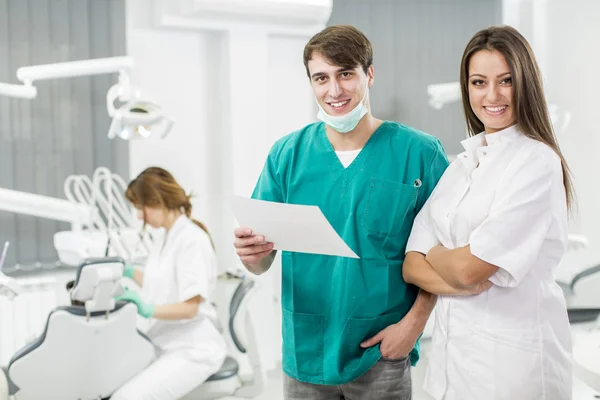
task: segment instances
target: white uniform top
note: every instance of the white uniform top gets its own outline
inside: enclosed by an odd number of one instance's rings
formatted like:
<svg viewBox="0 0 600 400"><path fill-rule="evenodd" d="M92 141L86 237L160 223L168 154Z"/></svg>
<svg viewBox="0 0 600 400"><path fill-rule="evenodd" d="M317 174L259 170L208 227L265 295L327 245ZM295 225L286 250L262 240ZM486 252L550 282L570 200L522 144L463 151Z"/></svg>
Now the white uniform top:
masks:
<svg viewBox="0 0 600 400"><path fill-rule="evenodd" d="M478 296L440 296L436 307L433 343L424 387L435 399L486 400L563 400L571 398L571 348L570 331L563 294L555 282L554 273L567 247L567 212L560 158L549 146L523 135L517 125L490 135L480 134L462 142L465 149L447 169L427 202L416 218L406 250L425 253L437 244L453 249L469 245L473 255L500 268L489 280L495 285Z"/></svg>
<svg viewBox="0 0 600 400"><path fill-rule="evenodd" d="M209 236L183 214L174 223L165 236L162 244L157 244L150 252L144 272L144 280L141 294L144 301L155 306L180 303L199 295L204 299L199 305L197 314L194 318L174 321L150 319L147 335L158 348L164 351L195 348L200 349L221 348L224 355L226 348L224 339L210 320L216 320L216 312L211 303L212 294L216 286L217 267L216 259Z"/></svg>

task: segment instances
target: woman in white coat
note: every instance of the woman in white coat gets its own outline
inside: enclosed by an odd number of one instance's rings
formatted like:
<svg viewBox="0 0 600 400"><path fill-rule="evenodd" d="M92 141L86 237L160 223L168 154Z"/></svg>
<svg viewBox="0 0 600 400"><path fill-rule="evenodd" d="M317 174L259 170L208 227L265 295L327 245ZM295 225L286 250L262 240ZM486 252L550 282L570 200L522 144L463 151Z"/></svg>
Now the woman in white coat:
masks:
<svg viewBox="0 0 600 400"><path fill-rule="evenodd" d="M403 273L404 279L438 296L431 353L424 387L436 400L564 400L572 397L571 350L570 331L563 294L555 281L554 272L566 250L567 240L567 216L572 193L568 170L553 133L538 67L529 44L515 29L508 27L491 27L477 33L468 44L462 59L460 76L463 105L470 137L462 142L465 150L448 168L416 219L409 239Z"/></svg>
<svg viewBox="0 0 600 400"><path fill-rule="evenodd" d="M141 316L149 319L149 328L146 333L156 347L157 358L151 365L118 390L110 399L115 400L174 400L182 397L200 385L220 368L226 356L225 341L212 322L216 317L216 311L209 301L216 284L217 266L211 240L205 227L190 217L192 208L189 197L169 172L157 167L152 167L145 170L129 184L125 196L138 210L139 217L154 228L165 228L165 238L152 249L143 271L130 267L126 268L125 275L135 280L141 288L141 294L129 289L118 299L131 301L135 303Z"/></svg>

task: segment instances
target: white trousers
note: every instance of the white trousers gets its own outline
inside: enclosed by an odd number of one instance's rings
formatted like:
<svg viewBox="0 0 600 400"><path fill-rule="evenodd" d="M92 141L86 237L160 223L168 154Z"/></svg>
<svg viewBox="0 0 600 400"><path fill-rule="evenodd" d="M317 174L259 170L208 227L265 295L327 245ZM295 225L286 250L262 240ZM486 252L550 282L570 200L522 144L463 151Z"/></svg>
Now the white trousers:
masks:
<svg viewBox="0 0 600 400"><path fill-rule="evenodd" d="M177 400L184 396L206 381L211 376L219 370L225 358L222 350L208 351L202 351L200 355L198 349L181 349L162 354L147 368L141 372L120 388L111 396L111 400Z"/></svg>

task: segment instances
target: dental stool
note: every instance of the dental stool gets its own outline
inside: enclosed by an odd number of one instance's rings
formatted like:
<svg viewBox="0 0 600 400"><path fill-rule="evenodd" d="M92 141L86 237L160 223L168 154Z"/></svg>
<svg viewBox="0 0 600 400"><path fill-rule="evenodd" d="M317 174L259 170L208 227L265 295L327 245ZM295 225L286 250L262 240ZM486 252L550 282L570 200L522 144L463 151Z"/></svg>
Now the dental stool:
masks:
<svg viewBox="0 0 600 400"><path fill-rule="evenodd" d="M180 400L211 400L230 396L250 398L255 397L263 391L266 378L259 359L253 325L247 309L251 295L257 288L257 283L249 279L242 279L233 294L229 306L229 315L227 329L224 333L230 352L219 371L213 375L203 384L185 396Z"/></svg>
<svg viewBox="0 0 600 400"><path fill-rule="evenodd" d="M591 322L596 320L600 314L600 296L598 290L600 286L600 265L596 265L582 271L575 275L569 283L557 282L562 289L566 300L568 314L570 323L578 323Z"/></svg>
<svg viewBox="0 0 600 400"><path fill-rule="evenodd" d="M11 360L8 369L9 379L19 388L15 395L15 400L38 400L49 399L72 400L92 400L108 398L114 391L150 364L154 356L154 348L150 341L138 331L136 326L137 310L135 304L122 302L116 303L113 297L122 293L123 289L120 283L124 266L123 260L119 258L88 259L79 266L70 299L85 304L81 306L58 307L49 314L44 331L40 337L16 353Z"/></svg>
<svg viewBox="0 0 600 400"><path fill-rule="evenodd" d="M600 265L596 265L579 272L573 276L572 273L561 277L557 277L557 283L561 288L565 298L569 320L571 324L592 322L596 320L600 314L600 297L598 294L598 287L600 287ZM568 252L575 251L586 248L589 245L587 237L581 235L569 234L568 241ZM571 272L568 268L563 272Z"/></svg>

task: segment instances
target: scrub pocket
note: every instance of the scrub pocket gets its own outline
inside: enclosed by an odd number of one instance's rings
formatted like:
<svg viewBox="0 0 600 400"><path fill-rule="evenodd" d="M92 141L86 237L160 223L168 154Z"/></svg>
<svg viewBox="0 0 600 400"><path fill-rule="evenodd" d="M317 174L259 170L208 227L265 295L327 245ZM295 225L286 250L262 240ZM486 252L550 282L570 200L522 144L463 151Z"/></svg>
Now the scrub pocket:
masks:
<svg viewBox="0 0 600 400"><path fill-rule="evenodd" d="M356 370L361 369L369 369L382 357L378 345L365 349L359 346L362 342L372 337L385 328L400 321L402 317L401 313L395 312L382 315L372 318L349 318L347 322L347 327L340 340L344 342L340 345L341 359L348 363L340 366L340 375L343 379L353 377Z"/></svg>
<svg viewBox="0 0 600 400"><path fill-rule="evenodd" d="M324 316L317 314L296 313L282 309L283 319L283 370L290 376L295 379L303 381L310 380L323 380L324 346Z"/></svg>
<svg viewBox="0 0 600 400"><path fill-rule="evenodd" d="M363 225L370 233L379 236L398 236L402 234L406 217L409 211L414 209L416 203L418 191L418 186L399 183L375 178L371 178L370 182L366 207L363 217Z"/></svg>

